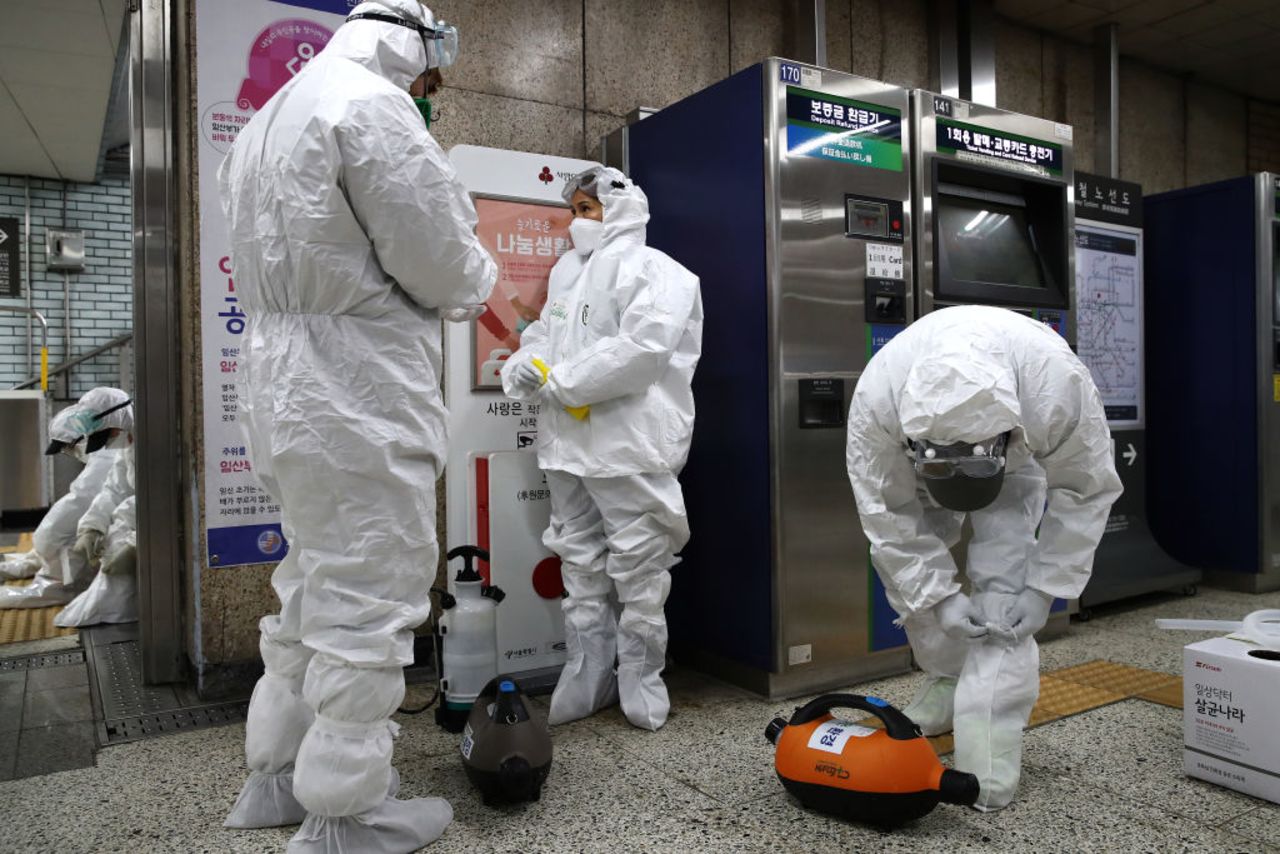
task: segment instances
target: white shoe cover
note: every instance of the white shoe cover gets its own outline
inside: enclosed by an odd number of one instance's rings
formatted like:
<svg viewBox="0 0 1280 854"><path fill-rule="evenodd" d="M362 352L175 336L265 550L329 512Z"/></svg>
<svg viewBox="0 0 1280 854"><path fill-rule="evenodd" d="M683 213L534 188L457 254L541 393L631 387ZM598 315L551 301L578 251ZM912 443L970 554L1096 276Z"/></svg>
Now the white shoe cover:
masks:
<svg viewBox="0 0 1280 854"><path fill-rule="evenodd" d="M64 584L58 579L50 575L38 574L29 585L22 587L0 587L0 609L40 608L69 603L77 597L84 587L77 586L73 587Z"/></svg>
<svg viewBox="0 0 1280 854"><path fill-rule="evenodd" d="M246 781L232 809L224 822L224 827L236 829L255 829L300 824L306 817L306 810L298 803L293 794L293 770L275 774L253 771Z"/></svg>
<svg viewBox="0 0 1280 854"><path fill-rule="evenodd" d="M955 678L930 676L913 701L902 712L920 728L924 736L929 737L940 735L950 731L953 725L954 703L957 682Z"/></svg>
<svg viewBox="0 0 1280 854"><path fill-rule="evenodd" d="M592 670L588 666L574 673L562 672L553 692L548 713L548 725L559 725L588 717L600 710L618 704L619 696L617 678L611 665L603 670Z"/></svg>
<svg viewBox="0 0 1280 854"><path fill-rule="evenodd" d="M355 816L329 817L309 814L287 846L288 854L408 854L438 839L452 822L453 812L449 802L440 798L420 798L403 801L388 797L381 805Z"/></svg>
<svg viewBox="0 0 1280 854"><path fill-rule="evenodd" d="M234 829L256 829L300 824L307 816L306 810L297 801L292 792L293 774L291 770L278 774L270 774L262 772L252 772L223 826ZM391 768L388 790L388 797L394 798L400 787L400 777L396 769Z"/></svg>
<svg viewBox="0 0 1280 854"><path fill-rule="evenodd" d="M24 553L0 555L0 579L15 580L34 577L41 568L43 564L36 552L32 550Z"/></svg>
<svg viewBox="0 0 1280 854"><path fill-rule="evenodd" d="M119 575L110 575L100 572L85 591L78 596L55 617L55 625L62 627L79 627L107 623L111 624L133 622L138 619L136 576L131 574Z"/></svg>
<svg viewBox="0 0 1280 854"><path fill-rule="evenodd" d="M564 601L567 658L552 695L548 717L548 725L563 724L590 716L600 709L619 703L618 685L614 667L616 655L616 626L612 608L605 596L592 596L588 598L569 598ZM598 579L603 580L605 576L601 572Z"/></svg>

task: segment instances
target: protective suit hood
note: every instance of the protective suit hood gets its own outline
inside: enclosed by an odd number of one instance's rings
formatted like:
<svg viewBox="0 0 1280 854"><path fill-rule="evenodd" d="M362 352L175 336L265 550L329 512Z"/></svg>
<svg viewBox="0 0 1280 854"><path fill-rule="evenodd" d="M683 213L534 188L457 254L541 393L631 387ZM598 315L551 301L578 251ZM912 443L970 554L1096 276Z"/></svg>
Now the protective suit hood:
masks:
<svg viewBox="0 0 1280 854"><path fill-rule="evenodd" d="M960 336L958 340L941 341L936 350L917 360L910 368L902 388L900 417L903 433L913 441L925 439L938 444L982 441L1021 426L1022 419L1014 370L1001 344L977 337Z"/></svg>
<svg viewBox="0 0 1280 854"><path fill-rule="evenodd" d="M121 390L108 387L98 387L91 390L81 397L77 405L77 415L73 420L73 429L79 430L79 435L88 436L109 429L117 429L130 434L134 425L133 410L129 395Z"/></svg>
<svg viewBox="0 0 1280 854"><path fill-rule="evenodd" d="M599 170L596 186L599 200L603 208L603 230L600 249L606 249L614 245L643 245L646 240L646 225L649 219L649 208L646 194L638 186L618 170L606 167Z"/></svg>
<svg viewBox="0 0 1280 854"><path fill-rule="evenodd" d="M358 20L345 23L339 28L324 50L325 54L355 62L387 80L400 89L406 90L427 68L428 59L421 37L414 31L405 27L368 20ZM376 13L393 15L429 26L435 24L431 12L415 0L378 0L359 4L349 14Z"/></svg>

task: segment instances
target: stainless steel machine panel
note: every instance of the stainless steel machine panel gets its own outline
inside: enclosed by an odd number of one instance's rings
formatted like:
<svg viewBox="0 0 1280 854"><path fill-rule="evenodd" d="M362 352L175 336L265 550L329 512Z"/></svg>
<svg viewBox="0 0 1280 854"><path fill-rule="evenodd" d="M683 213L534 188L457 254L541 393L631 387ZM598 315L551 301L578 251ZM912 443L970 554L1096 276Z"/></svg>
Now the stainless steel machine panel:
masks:
<svg viewBox="0 0 1280 854"><path fill-rule="evenodd" d="M862 532L844 465L847 413L853 390L871 350L866 336L868 259L890 255L890 270L871 270L872 278L888 272L902 279L904 323L910 319L911 243L909 167L908 92L887 84L827 70L800 66L804 79L782 83L782 60L766 62L766 208L768 285L770 294L771 394L775 590L776 694L858 672L869 675L882 668L867 651L870 625L868 544ZM800 151L788 134L788 92L793 110L813 108L811 95L829 96L852 113L856 101L859 120L870 125L901 122L901 148L895 163L893 147L859 139L860 133L833 131L825 139L842 138L863 151L833 148L823 157ZM835 429L820 429L823 415L811 398L815 384L839 399L829 406L840 422ZM837 159L845 155L867 158L858 164ZM905 648L884 652L903 659Z"/></svg>
<svg viewBox="0 0 1280 854"><path fill-rule="evenodd" d="M918 90L912 94L913 182L916 215L915 242L917 316L947 304L971 303L999 305L1046 320L1074 345L1073 144L1071 126ZM1027 251L1037 256L1045 281L1042 287L1011 287L996 276L946 294L940 285L947 279L938 268L941 197L957 198L939 190L949 187L952 191L1016 217L1037 210L1051 217L1053 227L1027 243Z"/></svg>
<svg viewBox="0 0 1280 854"><path fill-rule="evenodd" d="M31 509L49 506L49 469L44 451L48 443L48 416L46 398L40 391L5 391L0 393L0 468L0 511Z"/></svg>

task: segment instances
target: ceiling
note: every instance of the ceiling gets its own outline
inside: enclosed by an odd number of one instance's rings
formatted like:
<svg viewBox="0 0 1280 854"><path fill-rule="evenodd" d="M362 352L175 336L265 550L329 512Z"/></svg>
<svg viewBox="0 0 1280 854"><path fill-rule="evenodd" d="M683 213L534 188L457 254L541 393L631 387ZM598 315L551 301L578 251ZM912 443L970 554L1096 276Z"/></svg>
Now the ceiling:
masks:
<svg viewBox="0 0 1280 854"><path fill-rule="evenodd" d="M1102 24L1117 23L1120 54L1129 56L1264 100L1280 102L1280 0L994 0L996 12L1024 24L1088 44L1093 42L1095 28Z"/></svg>
<svg viewBox="0 0 1280 854"><path fill-rule="evenodd" d="M37 3L0 0L0 173L82 181L94 181L127 9L127 0L41 0Z"/></svg>

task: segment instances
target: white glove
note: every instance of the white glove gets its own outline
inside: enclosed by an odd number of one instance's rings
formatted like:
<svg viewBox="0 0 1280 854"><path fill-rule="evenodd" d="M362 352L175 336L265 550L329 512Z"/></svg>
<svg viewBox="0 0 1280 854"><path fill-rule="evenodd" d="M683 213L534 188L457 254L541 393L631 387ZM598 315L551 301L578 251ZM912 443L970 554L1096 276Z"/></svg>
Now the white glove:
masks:
<svg viewBox="0 0 1280 854"><path fill-rule="evenodd" d="M1047 624L1053 600L1052 596L1033 588L1024 588L1010 607L1005 619L1005 623L1019 642L1032 637Z"/></svg>
<svg viewBox="0 0 1280 854"><path fill-rule="evenodd" d="M516 391L524 395L533 395L544 384L543 376L540 370L528 361L523 361L513 369L511 378Z"/></svg>
<svg viewBox="0 0 1280 854"><path fill-rule="evenodd" d="M441 316L446 322L459 323L467 322L481 316L487 310L487 306L483 304L471 305L458 308L450 308L441 310Z"/></svg>
<svg viewBox="0 0 1280 854"><path fill-rule="evenodd" d="M949 636L958 640L975 640L985 637L988 632L977 609L966 594L956 593L935 605L935 613L944 632Z"/></svg>
<svg viewBox="0 0 1280 854"><path fill-rule="evenodd" d="M132 575L136 568L136 558L137 554L135 546L129 545L116 551L108 560L104 560L101 570L105 575Z"/></svg>
<svg viewBox="0 0 1280 854"><path fill-rule="evenodd" d="M91 529L87 529L79 533L78 538L70 550L77 554L87 563L92 563L98 559L104 537L104 533Z"/></svg>

